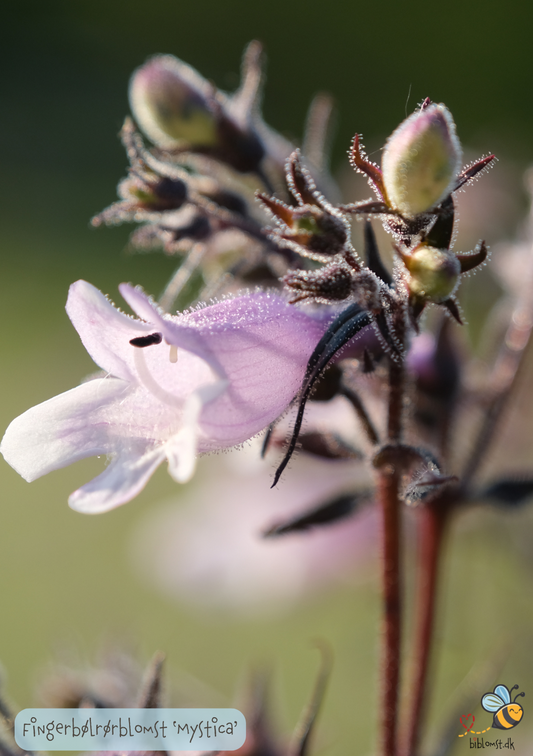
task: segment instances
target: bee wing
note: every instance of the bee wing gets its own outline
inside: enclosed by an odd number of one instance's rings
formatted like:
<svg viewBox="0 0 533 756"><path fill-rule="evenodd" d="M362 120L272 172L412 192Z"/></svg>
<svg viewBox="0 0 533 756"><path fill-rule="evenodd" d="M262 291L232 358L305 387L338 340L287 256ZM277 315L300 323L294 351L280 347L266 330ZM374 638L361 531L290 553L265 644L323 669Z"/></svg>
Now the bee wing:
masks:
<svg viewBox="0 0 533 756"><path fill-rule="evenodd" d="M494 694L500 697L503 701L505 705L511 702L510 692L505 685L499 684L494 690Z"/></svg>
<svg viewBox="0 0 533 756"><path fill-rule="evenodd" d="M482 698L481 702L482 706L486 711L493 712L497 711L505 705L505 703L500 696L494 693L486 693Z"/></svg>

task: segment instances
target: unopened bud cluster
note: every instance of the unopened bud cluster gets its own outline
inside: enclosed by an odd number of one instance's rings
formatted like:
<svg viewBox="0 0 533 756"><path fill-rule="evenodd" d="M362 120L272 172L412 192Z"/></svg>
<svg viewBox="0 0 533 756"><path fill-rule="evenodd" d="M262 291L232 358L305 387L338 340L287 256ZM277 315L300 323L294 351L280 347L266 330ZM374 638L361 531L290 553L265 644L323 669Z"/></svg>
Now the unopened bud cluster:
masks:
<svg viewBox="0 0 533 756"><path fill-rule="evenodd" d="M286 167L286 183L295 205L288 205L276 198L261 195L260 199L276 219L277 225L271 236L276 245L290 249L303 258L310 258L324 264L318 271L303 264L285 274L283 281L290 291L294 302L306 299L322 302L355 301L377 318L381 312L381 333L384 343L389 345L398 340L388 324L392 312L400 309L402 297L398 283L407 295L410 320L415 324L427 304L443 305L460 322L459 310L454 298L462 274L485 261L487 252L483 242L473 255L457 254L451 250L455 216L453 193L466 183L489 163L492 157L484 159L461 172L461 148L452 116L446 106L426 100L419 110L405 120L386 141L381 168L366 158L357 134L352 145L351 160L357 170L366 175L378 199L335 208L318 192L310 174L302 165L298 152L291 156ZM366 264L361 263L351 243L347 214L380 218L386 231L393 234L399 274L395 282L381 262L373 234L369 229L367 235Z"/></svg>
<svg viewBox="0 0 533 756"><path fill-rule="evenodd" d="M354 138L350 154L352 166L366 176L377 197L350 205L333 206L322 191L330 179L311 160L263 124L259 111L261 48L253 42L245 53L242 85L232 96L221 92L187 64L171 56L155 56L132 75L129 98L136 122L155 146L147 150L131 119L124 124L123 139L133 168L119 188L122 199L95 219L93 223L115 223L127 220L145 224L133 235L133 244L147 248L160 244L167 252L183 254L199 244L204 248L203 277L208 284L207 270L228 271L235 282L286 286L294 303L302 300L324 304L354 302L372 315L385 348L401 353L405 321L415 325L427 304L442 306L461 321L455 297L461 274L484 262L488 253L483 242L473 254L458 254L451 250L455 218L454 193L491 162L493 155L461 169L462 151L452 115L446 106L426 99L417 111L403 121L385 142L381 167L367 158L358 134ZM394 275L382 264L371 225L376 218L393 238ZM360 258L351 240L350 214L366 218L364 259ZM241 235L241 241L220 242L228 230ZM209 262L212 254L218 255L215 265Z"/></svg>

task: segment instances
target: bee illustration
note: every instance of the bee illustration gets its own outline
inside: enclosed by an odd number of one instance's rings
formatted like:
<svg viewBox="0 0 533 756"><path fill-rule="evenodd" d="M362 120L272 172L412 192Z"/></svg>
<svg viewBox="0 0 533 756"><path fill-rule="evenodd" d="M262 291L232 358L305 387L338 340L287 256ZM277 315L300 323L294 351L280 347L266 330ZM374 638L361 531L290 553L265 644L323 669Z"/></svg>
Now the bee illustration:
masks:
<svg viewBox="0 0 533 756"><path fill-rule="evenodd" d="M517 694L512 702L511 699L511 692L520 686L514 685L510 690L504 685L499 684L495 688L493 693L488 693L483 696L481 700L482 707L488 712L494 712L493 727L504 730L513 728L520 722L523 716L523 709L521 705L515 702L517 698L526 695L522 692Z"/></svg>

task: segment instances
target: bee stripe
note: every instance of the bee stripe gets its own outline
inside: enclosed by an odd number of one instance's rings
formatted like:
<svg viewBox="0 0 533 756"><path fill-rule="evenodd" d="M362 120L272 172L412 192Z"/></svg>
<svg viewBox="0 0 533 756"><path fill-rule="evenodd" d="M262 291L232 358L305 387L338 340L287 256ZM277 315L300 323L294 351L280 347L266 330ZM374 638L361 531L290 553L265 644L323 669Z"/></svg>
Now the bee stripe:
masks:
<svg viewBox="0 0 533 756"><path fill-rule="evenodd" d="M509 729L513 727L517 724L517 719L515 719L509 711L507 707L503 707L500 711L497 712L497 719L502 728Z"/></svg>

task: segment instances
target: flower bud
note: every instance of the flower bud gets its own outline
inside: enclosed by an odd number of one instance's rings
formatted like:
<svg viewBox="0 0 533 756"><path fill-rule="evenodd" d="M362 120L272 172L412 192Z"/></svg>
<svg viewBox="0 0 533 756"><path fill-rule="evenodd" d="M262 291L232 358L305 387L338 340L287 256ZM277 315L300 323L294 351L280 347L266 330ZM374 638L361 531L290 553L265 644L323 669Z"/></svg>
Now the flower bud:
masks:
<svg viewBox="0 0 533 756"><path fill-rule="evenodd" d="M158 212L171 211L181 208L187 199L187 187L182 180L154 176L152 180L133 174L119 184L119 193L124 199L132 201L140 208Z"/></svg>
<svg viewBox="0 0 533 756"><path fill-rule="evenodd" d="M428 211L444 199L453 189L455 181L461 169L462 152L451 113L443 104L432 104L416 112L404 121L393 133L388 140L384 151L382 163L383 181L389 204L407 218L412 219L418 214Z"/></svg>
<svg viewBox="0 0 533 756"><path fill-rule="evenodd" d="M403 261L409 272L409 290L412 295L430 302L439 303L448 299L456 288L461 270L460 262L452 252L420 244L411 254L403 256Z"/></svg>
<svg viewBox="0 0 533 756"><path fill-rule="evenodd" d="M209 99L210 89L209 85L196 71L173 56L155 56L133 74L130 84L130 102L133 114L140 127L153 142L168 147L176 146L176 142L184 142L193 146L208 147L215 145L217 141L217 130L216 117L213 106Z"/></svg>
<svg viewBox="0 0 533 756"><path fill-rule="evenodd" d="M346 227L342 220L330 213L325 212L316 207L304 210L296 211L291 232L282 236L286 238L292 238L297 242L311 251L328 256L332 256L342 252L348 236Z"/></svg>
<svg viewBox="0 0 533 756"><path fill-rule="evenodd" d="M347 265L341 262L332 262L318 270L291 270L281 279L293 294L291 303L307 299L330 303L342 301L348 298L352 292L353 277Z"/></svg>

